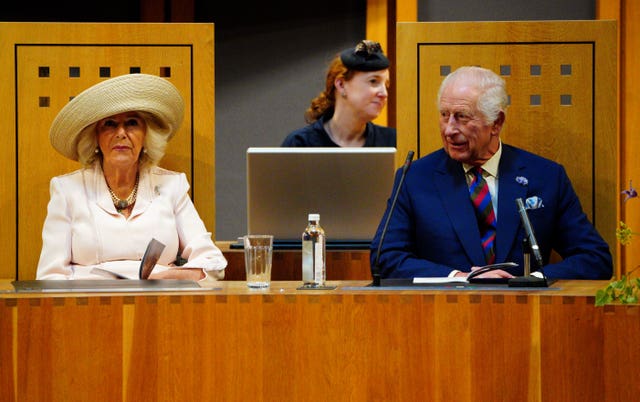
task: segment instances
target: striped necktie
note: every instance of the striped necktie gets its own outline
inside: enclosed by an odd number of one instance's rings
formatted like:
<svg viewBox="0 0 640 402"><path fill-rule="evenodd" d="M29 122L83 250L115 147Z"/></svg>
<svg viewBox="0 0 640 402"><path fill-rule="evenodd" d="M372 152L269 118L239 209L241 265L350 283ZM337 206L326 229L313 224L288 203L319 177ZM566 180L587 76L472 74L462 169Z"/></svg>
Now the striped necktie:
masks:
<svg viewBox="0 0 640 402"><path fill-rule="evenodd" d="M488 185L482 174L483 169L480 167L476 167L472 170L474 175L469 188L471 200L475 208L477 218L480 231L482 245L487 265L495 263L495 255L494 246L496 235L496 217L492 205L491 196Z"/></svg>

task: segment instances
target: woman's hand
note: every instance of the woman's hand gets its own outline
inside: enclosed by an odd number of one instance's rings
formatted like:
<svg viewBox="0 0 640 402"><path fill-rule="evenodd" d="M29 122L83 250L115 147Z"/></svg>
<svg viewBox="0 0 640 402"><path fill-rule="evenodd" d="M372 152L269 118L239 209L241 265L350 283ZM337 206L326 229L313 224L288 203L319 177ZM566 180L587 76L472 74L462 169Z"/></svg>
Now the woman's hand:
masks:
<svg viewBox="0 0 640 402"><path fill-rule="evenodd" d="M160 272L151 274L148 279L172 279L189 280L198 281L205 278L205 274L203 270L198 268L175 268L173 269L169 269L165 271Z"/></svg>

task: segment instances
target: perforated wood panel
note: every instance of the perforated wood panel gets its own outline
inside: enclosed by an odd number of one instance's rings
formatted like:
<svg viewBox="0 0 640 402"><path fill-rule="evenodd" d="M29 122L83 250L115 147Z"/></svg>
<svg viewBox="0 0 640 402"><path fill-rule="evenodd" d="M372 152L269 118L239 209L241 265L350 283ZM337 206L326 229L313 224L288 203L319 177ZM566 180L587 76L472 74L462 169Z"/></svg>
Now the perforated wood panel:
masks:
<svg viewBox="0 0 640 402"><path fill-rule="evenodd" d="M8 224L1 228L3 244L15 244L2 250L4 261L14 262L0 267L0 277L17 277L23 279L34 279L41 246L41 232L49 197L49 182L51 177L78 169L80 165L63 157L53 150L48 139L49 126L58 112L67 102L84 89L107 78L129 73L143 73L161 76L172 82L180 91L186 103L184 123L170 143L160 166L186 173L191 185L192 197L208 229L213 232L215 227L214 166L214 109L213 24L89 24L12 23L0 25L2 56L2 76L11 78L3 80L2 93L10 107L2 109L3 121L15 123L4 125L2 136L8 142L15 141L15 146L6 146L1 150L3 157L14 161L2 173L4 195L15 194L12 207L0 212Z"/></svg>
<svg viewBox="0 0 640 402"><path fill-rule="evenodd" d="M477 65L494 70L506 80L510 100L505 126L501 134L503 141L552 159L564 165L575 187L585 211L615 252L615 229L617 222L617 187L618 168L616 163L618 138L616 124L616 23L612 21L546 21L540 22L401 23L397 24L398 130L398 154L401 159L411 148L421 157L442 147L438 125L437 92L442 79L450 72L463 65Z"/></svg>

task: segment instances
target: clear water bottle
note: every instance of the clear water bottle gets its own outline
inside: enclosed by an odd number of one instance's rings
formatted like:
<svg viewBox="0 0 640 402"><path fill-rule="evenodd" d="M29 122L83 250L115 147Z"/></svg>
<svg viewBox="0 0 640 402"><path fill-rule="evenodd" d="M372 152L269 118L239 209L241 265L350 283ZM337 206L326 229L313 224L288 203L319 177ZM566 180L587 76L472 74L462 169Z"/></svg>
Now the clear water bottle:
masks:
<svg viewBox="0 0 640 402"><path fill-rule="evenodd" d="M326 277L326 244L325 233L319 223L320 215L316 213L308 214L308 224L302 235L302 271L303 285L306 287L321 287L325 285Z"/></svg>

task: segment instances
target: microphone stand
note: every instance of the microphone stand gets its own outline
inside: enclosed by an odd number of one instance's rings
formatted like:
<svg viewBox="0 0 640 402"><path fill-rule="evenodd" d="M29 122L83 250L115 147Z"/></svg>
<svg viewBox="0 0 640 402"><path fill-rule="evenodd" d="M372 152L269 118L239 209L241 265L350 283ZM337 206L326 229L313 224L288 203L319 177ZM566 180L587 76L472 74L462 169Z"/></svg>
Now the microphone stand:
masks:
<svg viewBox="0 0 640 402"><path fill-rule="evenodd" d="M525 236L523 240L524 276L509 279L508 284L509 287L548 287L549 285L543 270L543 261L536 238L523 202L521 198L517 198L516 202L525 232ZM531 254L533 254L535 263L543 277L534 276L530 274L530 268Z"/></svg>
<svg viewBox="0 0 640 402"><path fill-rule="evenodd" d="M381 276L379 264L379 260L381 252L381 248L384 240L393 211L394 211L396 202L407 172L413 159L414 151L410 150L407 155L399 182L395 192L393 196L392 201L381 235L376 254L376 258L372 270L372 277L373 279L372 286L377 287L381 287Z"/></svg>
<svg viewBox="0 0 640 402"><path fill-rule="evenodd" d="M529 276L531 272L530 267L531 269L531 250L528 238L524 237L522 241L523 256L524 270L524 276Z"/></svg>

